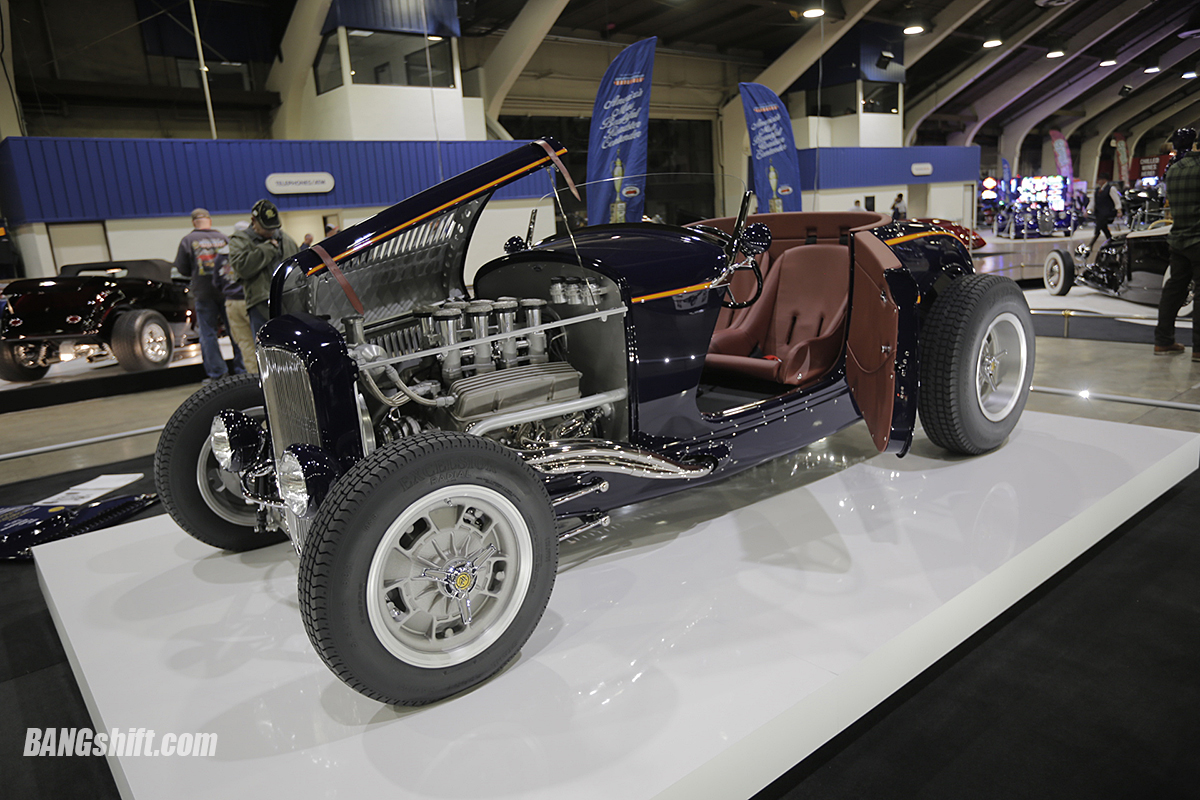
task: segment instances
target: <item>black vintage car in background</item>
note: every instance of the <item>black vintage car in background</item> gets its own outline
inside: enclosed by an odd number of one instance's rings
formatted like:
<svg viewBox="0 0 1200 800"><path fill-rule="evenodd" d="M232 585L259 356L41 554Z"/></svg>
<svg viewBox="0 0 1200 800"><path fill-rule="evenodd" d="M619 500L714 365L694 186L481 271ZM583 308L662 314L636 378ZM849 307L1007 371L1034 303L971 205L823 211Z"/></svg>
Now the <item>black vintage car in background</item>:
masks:
<svg viewBox="0 0 1200 800"><path fill-rule="evenodd" d="M1172 227L1168 223L1156 223L1152 227L1116 234L1089 256L1087 243L1079 245L1074 252L1064 249L1054 249L1047 257L1044 264L1043 283L1052 295L1065 296L1074 285L1086 286L1106 294L1135 303L1157 307L1169 268L1168 236ZM1183 308L1182 313L1189 314L1190 308Z"/></svg>
<svg viewBox="0 0 1200 800"><path fill-rule="evenodd" d="M904 455L912 440L919 408L927 437L955 453L978 454L1002 445L1023 411L1033 373L1035 337L1022 292L1006 277L974 274L965 245L943 229L863 211L746 215L751 196L744 194L739 214L690 226L639 222L571 228L538 244L515 236L479 270L469 291L464 279L467 244L495 188L550 166L565 150L550 140L525 145L412 197L286 261L273 276L270 319L256 341L260 373L217 380L188 399L165 426L155 458L155 484L169 513L191 536L234 552L290 538L300 557L298 593L305 628L320 657L349 687L384 702L417 706L447 697L490 678L515 656L543 616L555 579L559 542L608 523L610 509L711 482L810 444L862 419L879 451ZM577 220L579 206L562 190L554 196L559 221Z"/></svg>
<svg viewBox="0 0 1200 800"><path fill-rule="evenodd" d="M66 265L58 277L24 279L11 282L3 289L4 307L0 314L0 378L9 381L33 381L43 377L54 363L80 358L93 361L112 356L129 372L163 368L170 364L175 345L182 343L192 323L193 312L186 278L172 279L172 263L159 259L150 259Z"/></svg>

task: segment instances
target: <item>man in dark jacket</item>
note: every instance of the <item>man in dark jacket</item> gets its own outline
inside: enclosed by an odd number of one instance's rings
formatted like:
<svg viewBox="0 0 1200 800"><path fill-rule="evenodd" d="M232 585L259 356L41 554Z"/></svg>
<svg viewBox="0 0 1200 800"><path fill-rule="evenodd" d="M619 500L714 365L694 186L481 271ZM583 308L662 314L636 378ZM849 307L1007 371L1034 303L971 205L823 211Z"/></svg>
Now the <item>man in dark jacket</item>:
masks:
<svg viewBox="0 0 1200 800"><path fill-rule="evenodd" d="M268 318L268 302L272 275L278 265L298 252L298 247L295 241L282 230L279 213L275 205L267 199L261 199L252 207L250 218L250 227L243 231L236 231L229 241L230 265L242 286L250 323L255 337Z"/></svg>
<svg viewBox="0 0 1200 800"><path fill-rule="evenodd" d="M1089 245L1089 256L1102 233L1108 241L1113 237L1108 227L1122 212L1122 204L1120 191L1111 180L1111 176L1102 173L1099 177L1100 187L1096 189L1090 210L1094 219L1095 233Z"/></svg>
<svg viewBox="0 0 1200 800"><path fill-rule="evenodd" d="M1163 287L1155 332L1154 355L1171 355L1183 352L1187 348L1175 341L1175 323L1178 312L1186 300L1188 288L1200 279L1200 154L1197 150L1196 132L1191 129L1179 129L1170 139L1183 155L1166 170L1165 178L1168 200L1173 220L1168 238L1169 250L1169 276ZM1200 362L1200 326L1193 324L1193 341L1192 362Z"/></svg>
<svg viewBox="0 0 1200 800"><path fill-rule="evenodd" d="M212 228L210 214L205 208L195 208L191 215L193 230L181 239L174 265L182 275L190 278L190 292L195 310L203 363L207 380L214 380L228 375L229 369L221 353L218 337L221 326L228 328L224 298L214 283L214 276L224 255L227 240L224 234ZM237 374L245 371L241 351L233 340L233 372Z"/></svg>

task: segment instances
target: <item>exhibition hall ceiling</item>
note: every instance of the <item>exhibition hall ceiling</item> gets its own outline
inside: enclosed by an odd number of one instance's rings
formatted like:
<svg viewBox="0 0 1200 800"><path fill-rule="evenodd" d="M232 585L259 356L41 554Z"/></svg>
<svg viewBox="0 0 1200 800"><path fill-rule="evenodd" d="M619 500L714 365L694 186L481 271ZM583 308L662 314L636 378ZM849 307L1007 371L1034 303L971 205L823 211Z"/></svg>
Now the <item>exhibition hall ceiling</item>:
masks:
<svg viewBox="0 0 1200 800"><path fill-rule="evenodd" d="M990 117L993 128L1021 116L1031 104L1062 95L1062 108L1046 124L1061 116L1080 118L1087 103L1101 94L1116 92L1125 82L1134 82L1137 95L1174 80L1185 96L1198 89L1181 80L1182 73L1194 70L1200 57L1200 39L1192 38L1200 27L1196 3L1173 0L988 0L945 2L930 0L824 0L824 18L804 18L805 0L570 0L552 28L551 35L627 43L656 35L661 49L721 55L767 66L810 29L823 23L830 31L851 11L867 6L864 20L899 26L923 25L927 32L910 38L917 56L906 59L906 99L909 107L940 90L964 69L975 72L971 80L923 124L931 130L953 130L974 120L978 107L1000 106ZM504 31L525 5L525 0L478 0L460 5L464 35L475 36ZM1036 92L1012 93L1010 83L1025 76L1025 90L1036 86ZM985 42L1019 38L1020 44L985 48ZM1061 60L1048 66L1047 54L1061 48ZM1160 73L1145 73L1167 56ZM1116 65L1100 66L1115 56ZM1105 73L1083 81L1098 69ZM1144 119L1155 111L1137 111ZM1188 42L1198 42L1193 53Z"/></svg>

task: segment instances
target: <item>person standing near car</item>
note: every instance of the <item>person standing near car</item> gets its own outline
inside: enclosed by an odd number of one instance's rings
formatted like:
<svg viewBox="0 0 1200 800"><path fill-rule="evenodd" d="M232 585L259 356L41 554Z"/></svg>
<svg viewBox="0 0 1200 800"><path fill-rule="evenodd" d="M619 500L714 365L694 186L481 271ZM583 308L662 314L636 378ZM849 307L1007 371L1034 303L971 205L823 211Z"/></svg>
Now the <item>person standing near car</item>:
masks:
<svg viewBox="0 0 1200 800"><path fill-rule="evenodd" d="M1171 139L1180 155L1167 170L1165 176L1167 196L1173 216L1171 230L1168 235L1169 255L1169 277L1164 283L1158 311L1158 320L1155 330L1154 355L1172 355L1181 353L1187 348L1175 341L1175 325L1178 312L1186 301L1189 287L1200 280L1200 154L1197 150L1196 132L1191 128L1178 129ZM1193 339L1192 362L1200 362L1200 326L1193 325Z"/></svg>
<svg viewBox="0 0 1200 800"><path fill-rule="evenodd" d="M1101 185L1095 192L1089 211L1094 218L1095 230L1093 238L1088 246L1089 258L1101 234L1105 235L1106 242L1111 239L1112 235L1108 227L1122 212L1121 192L1111 180L1111 176L1107 174L1100 174L1099 179Z"/></svg>
<svg viewBox="0 0 1200 800"><path fill-rule="evenodd" d="M244 297L244 291L229 262L229 248L227 244L218 254L217 265L214 277L214 284L223 295L230 338L243 354L245 370L248 374L258 374L255 344ZM235 226L235 232L248 228L250 223L240 220Z"/></svg>
<svg viewBox="0 0 1200 800"><path fill-rule="evenodd" d="M202 359L207 381L215 380L226 376L230 371L222 355L218 338L222 326L228 328L224 298L213 281L221 253L228 247L228 241L224 234L212 228L211 214L205 208L195 208L191 214L193 230L183 237L178 248L174 266L184 276L190 279L190 291L196 316ZM242 353L233 340L233 374L245 372Z"/></svg>
<svg viewBox="0 0 1200 800"><path fill-rule="evenodd" d="M230 265L242 286L252 332L255 338L268 318L268 302L272 275L276 267L299 251L297 243L282 230L278 209L270 200L261 199L252 207L249 229L235 232L229 241Z"/></svg>
<svg viewBox="0 0 1200 800"><path fill-rule="evenodd" d="M891 207L892 217L893 220L903 220L907 219L907 207L904 201L902 193L898 193Z"/></svg>

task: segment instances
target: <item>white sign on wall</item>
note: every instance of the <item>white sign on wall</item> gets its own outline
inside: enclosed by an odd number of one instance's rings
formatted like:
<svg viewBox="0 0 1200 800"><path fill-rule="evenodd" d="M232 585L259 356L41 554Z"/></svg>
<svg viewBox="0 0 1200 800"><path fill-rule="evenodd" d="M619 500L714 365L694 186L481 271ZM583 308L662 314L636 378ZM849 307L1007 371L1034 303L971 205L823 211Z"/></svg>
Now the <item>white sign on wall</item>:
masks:
<svg viewBox="0 0 1200 800"><path fill-rule="evenodd" d="M270 193L278 195L283 194L323 193L330 192L334 187L334 177L328 172L305 172L303 173L273 173L267 176L265 183L267 189Z"/></svg>
<svg viewBox="0 0 1200 800"><path fill-rule="evenodd" d="M933 165L928 162L915 162L911 164L911 172L913 176L927 176L933 174Z"/></svg>

